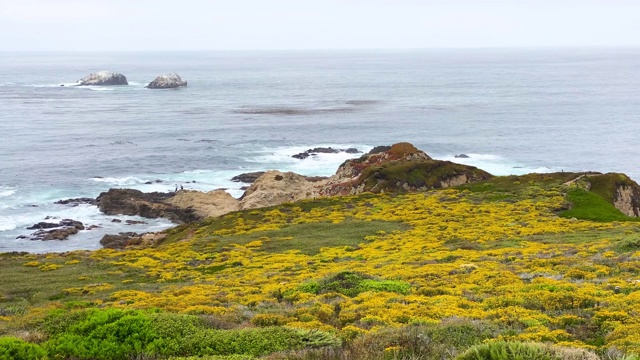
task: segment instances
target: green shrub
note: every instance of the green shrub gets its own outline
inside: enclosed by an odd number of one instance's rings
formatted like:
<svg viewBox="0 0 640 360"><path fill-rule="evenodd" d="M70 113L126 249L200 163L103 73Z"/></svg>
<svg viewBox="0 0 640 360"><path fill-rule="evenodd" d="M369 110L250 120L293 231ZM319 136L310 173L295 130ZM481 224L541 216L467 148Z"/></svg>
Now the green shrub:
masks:
<svg viewBox="0 0 640 360"><path fill-rule="evenodd" d="M43 360L47 359L47 352L38 345L26 342L20 339L9 337L0 337L0 360Z"/></svg>
<svg viewBox="0 0 640 360"><path fill-rule="evenodd" d="M354 297L361 293L369 291L380 292L393 292L401 294L409 294L411 290L411 285L405 282L392 280L384 280L376 279L370 276L356 272L344 271L337 274L318 281L309 282L298 287L297 291L317 294L333 292L342 294L347 296Z"/></svg>
<svg viewBox="0 0 640 360"><path fill-rule="evenodd" d="M499 341L473 346L456 358L459 360L562 360L557 356L551 351L543 345L534 343L510 342Z"/></svg>

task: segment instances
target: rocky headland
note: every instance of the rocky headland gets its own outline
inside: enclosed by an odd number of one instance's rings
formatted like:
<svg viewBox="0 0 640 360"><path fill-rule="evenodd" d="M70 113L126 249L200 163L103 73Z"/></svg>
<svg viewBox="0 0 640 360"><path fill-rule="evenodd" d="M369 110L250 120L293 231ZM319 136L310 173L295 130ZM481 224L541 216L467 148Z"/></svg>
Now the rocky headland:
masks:
<svg viewBox="0 0 640 360"><path fill-rule="evenodd" d="M166 218L178 224L195 222L210 217L217 217L231 212L268 207L304 200L335 196L356 195L363 193L388 193L395 194L425 191L482 182L503 181L480 169L447 161L435 160L409 143L400 143L390 146L380 146L357 158L348 160L339 166L335 174L329 177L309 177L291 172L273 170L241 174L231 180L250 184L240 198L236 199L224 190L205 192L185 190L169 193L147 193L131 189L112 189L99 195L96 200L82 198L66 200L63 204L95 203L103 213L110 215L136 215L148 218ZM557 179L566 186L579 186L601 197L627 216L640 217L640 186L624 174L578 173L563 173L543 174L548 179ZM121 233L117 235L106 235L101 243L107 247L118 248L133 244L148 244L163 238L162 233L150 234ZM39 229L39 235L54 238L58 237L57 231ZM77 227L66 225L63 229L77 232ZM509 180L518 183L522 180L516 177ZM313 153L318 149L309 149Z"/></svg>

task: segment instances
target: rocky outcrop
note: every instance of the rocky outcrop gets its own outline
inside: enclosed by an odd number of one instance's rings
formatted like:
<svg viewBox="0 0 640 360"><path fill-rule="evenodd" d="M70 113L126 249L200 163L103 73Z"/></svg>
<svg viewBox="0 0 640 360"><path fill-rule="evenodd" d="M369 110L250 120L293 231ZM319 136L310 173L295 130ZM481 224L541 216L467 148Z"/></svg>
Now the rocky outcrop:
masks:
<svg viewBox="0 0 640 360"><path fill-rule="evenodd" d="M304 152L292 155L293 158L301 159L305 159L311 156L315 156L318 154L323 153L327 154L328 153L342 153L342 152L350 154L355 154L362 153L358 149L354 148L340 149L335 149L331 147L315 147L317 148L309 149Z"/></svg>
<svg viewBox="0 0 640 360"><path fill-rule="evenodd" d="M154 218L163 217L177 223L192 222L201 219L191 207L182 208L172 205L165 201L176 195L173 193L162 193L158 192L144 193L138 190L130 189L112 189L102 193L97 197L96 202L100 211L108 215L136 215L148 218Z"/></svg>
<svg viewBox="0 0 640 360"><path fill-rule="evenodd" d="M160 75L147 85L146 88L153 89L163 89L183 87L187 86L187 81L184 81L178 74L174 73L170 73L168 74Z"/></svg>
<svg viewBox="0 0 640 360"><path fill-rule="evenodd" d="M222 215L234 211L240 210L240 206L239 201L228 193L222 190L218 190L209 192L190 191L184 190L177 193L163 202L179 209L192 209L196 216L203 218Z"/></svg>
<svg viewBox="0 0 640 360"><path fill-rule="evenodd" d="M125 76L119 73L107 71L100 71L102 72L93 73L79 80L77 86L104 86L125 85L129 85Z"/></svg>
<svg viewBox="0 0 640 360"><path fill-rule="evenodd" d="M268 171L257 179L245 192L240 200L240 209L250 209L278 205L286 202L290 202L317 197L319 194L320 187L324 184L324 181L312 182L307 177L291 172Z"/></svg>
<svg viewBox="0 0 640 360"><path fill-rule="evenodd" d="M100 244L105 248L118 249L123 249L130 246L151 246L156 245L162 241L167 236L166 233L150 233L138 234L134 232L123 232L116 235L106 235L100 240Z"/></svg>

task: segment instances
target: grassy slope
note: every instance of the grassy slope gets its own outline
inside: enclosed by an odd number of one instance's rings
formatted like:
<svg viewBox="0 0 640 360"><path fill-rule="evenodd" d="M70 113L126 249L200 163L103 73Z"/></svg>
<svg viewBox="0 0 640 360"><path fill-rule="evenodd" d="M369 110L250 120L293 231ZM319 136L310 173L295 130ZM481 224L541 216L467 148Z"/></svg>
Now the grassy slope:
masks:
<svg viewBox="0 0 640 360"><path fill-rule="evenodd" d="M563 216L598 220L594 222L559 218L553 213L567 209L561 184L576 177L573 173L498 178L452 190L396 196L370 195L310 201L236 213L171 230L166 241L156 248L43 255L1 254L0 291L0 335L32 334L27 339L41 340L41 318L54 309L99 308L158 308L164 311L195 314L205 317L210 327L237 328L267 324L329 331L346 340L346 349L362 353L361 358L384 358L388 347L399 346L397 351L423 352L414 345L426 336L440 341L441 347L427 359L457 353L487 337L502 336L506 339L561 342L566 345L606 347L612 345L630 352L640 351L640 327L634 329L632 320L638 305L640 270L637 259L640 249L640 228L630 222L613 225L602 221L630 221L612 212L610 204L589 192L585 201L572 197L577 190L568 191L574 207ZM309 350L308 358L338 358ZM350 281L335 282L345 276L358 278L352 290ZM453 318L461 320L448 330Z"/></svg>

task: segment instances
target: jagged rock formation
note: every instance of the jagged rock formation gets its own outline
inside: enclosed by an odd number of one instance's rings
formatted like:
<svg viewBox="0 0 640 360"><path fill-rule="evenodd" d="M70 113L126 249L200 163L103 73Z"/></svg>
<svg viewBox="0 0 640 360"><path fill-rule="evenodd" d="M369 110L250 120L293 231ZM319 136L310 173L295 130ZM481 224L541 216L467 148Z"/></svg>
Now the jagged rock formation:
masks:
<svg viewBox="0 0 640 360"><path fill-rule="evenodd" d="M78 80L78 86L102 86L125 85L129 85L125 76L119 73L107 71L101 71L99 72L90 74L82 79Z"/></svg>
<svg viewBox="0 0 640 360"><path fill-rule="evenodd" d="M178 223L198 221L200 218L191 207L187 207L183 208L172 205L165 201L174 196L174 193L161 193L157 192L147 193L132 189L112 189L102 193L97 197L96 201L100 211L108 215L138 215L143 217L152 218L163 217Z"/></svg>
<svg viewBox="0 0 640 360"><path fill-rule="evenodd" d="M187 81L184 81L178 74L174 73L170 73L168 74L160 75L147 85L146 88L153 89L165 89L172 88L183 87L187 86Z"/></svg>

